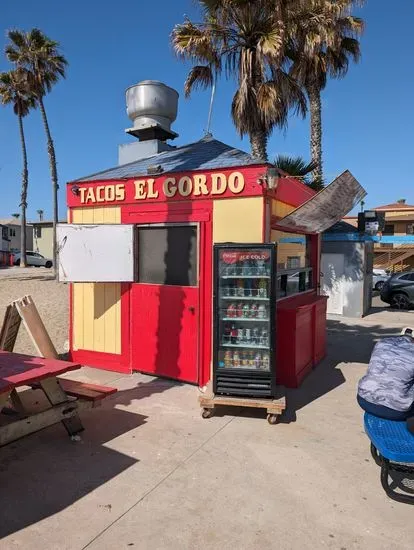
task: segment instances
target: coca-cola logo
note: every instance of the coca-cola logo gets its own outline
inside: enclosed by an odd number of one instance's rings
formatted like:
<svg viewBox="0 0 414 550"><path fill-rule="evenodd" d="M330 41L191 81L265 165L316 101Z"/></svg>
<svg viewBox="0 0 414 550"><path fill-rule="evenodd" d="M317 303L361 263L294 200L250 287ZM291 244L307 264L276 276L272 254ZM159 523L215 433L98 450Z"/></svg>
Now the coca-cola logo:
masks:
<svg viewBox="0 0 414 550"><path fill-rule="evenodd" d="M266 250L259 250L255 251L221 251L221 260L225 263L229 264L233 264L238 262L251 261L268 261L270 258L270 252Z"/></svg>

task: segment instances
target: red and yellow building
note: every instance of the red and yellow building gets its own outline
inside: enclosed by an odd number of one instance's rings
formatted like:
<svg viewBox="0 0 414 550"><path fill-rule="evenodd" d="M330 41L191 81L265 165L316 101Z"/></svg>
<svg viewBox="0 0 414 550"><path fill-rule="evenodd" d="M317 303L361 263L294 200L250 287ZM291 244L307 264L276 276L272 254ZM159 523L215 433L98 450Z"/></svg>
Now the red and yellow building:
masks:
<svg viewBox="0 0 414 550"><path fill-rule="evenodd" d="M278 242L277 363L277 381L288 386L296 386L325 353L325 326L326 298L318 296L319 272L319 236L315 234L292 234L278 227L278 221L314 195L312 190L294 178L280 177L275 189L269 188L267 176L269 165L255 161L247 154L208 137L195 143L174 149L71 182L67 186L68 222L74 224L133 224L135 233L135 281L122 283L75 283L71 285L70 328L70 347L72 359L91 366L125 372L139 371L204 385L210 380L212 359L212 306L213 280L212 252L214 243L262 243L271 241ZM109 263L112 259L110 238L107 244Z"/></svg>

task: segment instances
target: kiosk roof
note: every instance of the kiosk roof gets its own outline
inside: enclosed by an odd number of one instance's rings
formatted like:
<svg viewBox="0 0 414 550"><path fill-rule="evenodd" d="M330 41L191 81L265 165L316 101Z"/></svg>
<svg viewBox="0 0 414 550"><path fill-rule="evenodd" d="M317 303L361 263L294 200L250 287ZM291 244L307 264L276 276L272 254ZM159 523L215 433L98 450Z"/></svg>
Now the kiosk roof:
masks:
<svg viewBox="0 0 414 550"><path fill-rule="evenodd" d="M180 172L186 172L196 170L207 170L259 164L264 164L245 152L225 144L207 135L199 141L186 145L126 164L122 165L80 178L74 181L91 181L121 179L145 175L149 166L156 164L162 166L163 173Z"/></svg>

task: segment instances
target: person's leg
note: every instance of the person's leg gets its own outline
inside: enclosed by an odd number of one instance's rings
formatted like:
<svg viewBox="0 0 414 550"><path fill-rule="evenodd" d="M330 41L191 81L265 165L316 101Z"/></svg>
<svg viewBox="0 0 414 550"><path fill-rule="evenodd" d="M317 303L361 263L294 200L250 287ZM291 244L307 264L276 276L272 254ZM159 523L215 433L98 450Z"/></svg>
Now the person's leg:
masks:
<svg viewBox="0 0 414 550"><path fill-rule="evenodd" d="M357 396L357 400L362 409L371 414L375 416L389 420L397 420L395 421L406 420L410 415L410 411L397 411L385 406L381 405L373 404L358 395Z"/></svg>

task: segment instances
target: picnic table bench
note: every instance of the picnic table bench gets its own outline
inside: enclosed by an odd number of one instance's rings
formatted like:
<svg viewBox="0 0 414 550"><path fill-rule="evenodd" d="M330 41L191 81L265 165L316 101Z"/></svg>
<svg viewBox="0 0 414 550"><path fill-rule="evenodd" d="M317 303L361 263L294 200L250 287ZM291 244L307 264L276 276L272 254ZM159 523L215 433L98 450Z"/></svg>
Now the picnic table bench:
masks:
<svg viewBox="0 0 414 550"><path fill-rule="evenodd" d="M381 484L387 495L394 500L405 503L414 504L414 482L409 489L405 486L399 488L406 492L397 492L393 486L393 480L390 484L390 474L397 472L410 481L414 479L414 435L408 431L406 421L399 421L387 420L365 413L364 416L364 425L365 431L371 441L371 454L377 464L381 466ZM407 489L412 493L408 494Z"/></svg>
<svg viewBox="0 0 414 550"><path fill-rule="evenodd" d="M116 388L84 383L57 377L62 374L82 368L80 364L52 358L47 358L18 354L0 350L0 414L4 409L9 400L13 406L12 415L0 415L0 446L4 445L19 438L59 422L63 424L70 436L74 436L84 429L79 416L79 410L98 406L103 398L116 392ZM27 385L32 391L38 389L42 390L48 401L50 406L42 411L27 411L16 389Z"/></svg>

